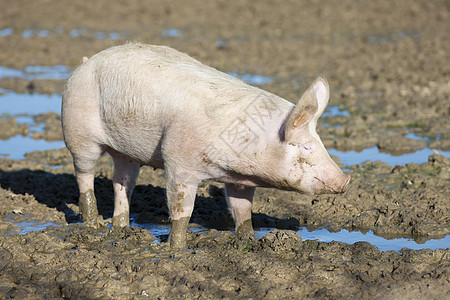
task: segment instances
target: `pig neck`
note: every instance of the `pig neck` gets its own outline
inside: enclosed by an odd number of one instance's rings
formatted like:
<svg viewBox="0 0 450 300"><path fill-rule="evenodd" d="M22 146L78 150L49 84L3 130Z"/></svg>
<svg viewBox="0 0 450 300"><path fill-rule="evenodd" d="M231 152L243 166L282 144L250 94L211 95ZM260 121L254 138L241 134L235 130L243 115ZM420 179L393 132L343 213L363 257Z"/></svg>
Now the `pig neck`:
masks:
<svg viewBox="0 0 450 300"><path fill-rule="evenodd" d="M228 176L219 181L241 184L251 186L274 187L279 187L283 186L283 175L282 170L286 169L285 163L286 159L286 149L284 140L284 125L292 110L295 106L291 103L279 97L269 94L270 100L276 104L276 110L266 113L259 111L266 118L257 120L262 116L248 116L246 125L251 128L256 137L253 142L248 143L243 151L239 153L233 163L228 166L227 170Z"/></svg>

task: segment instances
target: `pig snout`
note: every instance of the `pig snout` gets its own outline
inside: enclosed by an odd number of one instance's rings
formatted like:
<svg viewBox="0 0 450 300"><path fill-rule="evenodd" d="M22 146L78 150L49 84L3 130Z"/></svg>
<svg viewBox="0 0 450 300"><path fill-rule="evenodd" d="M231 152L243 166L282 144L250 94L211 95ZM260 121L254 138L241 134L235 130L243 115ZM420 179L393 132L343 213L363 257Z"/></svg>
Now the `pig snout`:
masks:
<svg viewBox="0 0 450 300"><path fill-rule="evenodd" d="M334 180L330 180L330 182L321 179L317 177L314 178L318 181L319 181L322 186L323 187L319 189L320 193L344 193L347 189L351 180L351 175L348 175L342 174L342 176L339 176L339 179L335 178Z"/></svg>
<svg viewBox="0 0 450 300"><path fill-rule="evenodd" d="M343 185L341 186L340 191L337 192L344 193L347 189L351 180L351 175L349 174L346 179Z"/></svg>

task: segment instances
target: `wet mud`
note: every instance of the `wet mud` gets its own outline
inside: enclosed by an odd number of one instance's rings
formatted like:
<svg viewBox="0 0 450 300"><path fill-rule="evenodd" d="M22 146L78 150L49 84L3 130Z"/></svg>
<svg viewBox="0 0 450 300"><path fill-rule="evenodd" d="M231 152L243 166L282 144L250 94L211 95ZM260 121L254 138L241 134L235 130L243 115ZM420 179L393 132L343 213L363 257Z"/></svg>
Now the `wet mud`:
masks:
<svg viewBox="0 0 450 300"><path fill-rule="evenodd" d="M450 7L446 1L386 1L366 2L344 1L298 1L274 3L270 1L213 2L193 1L128 1L122 5L102 1L53 1L28 3L12 2L0 12L0 101L8 95L61 94L65 78L82 59L110 46L135 41L168 45L186 52L205 63L296 102L308 84L319 75L327 76L331 87L330 111L319 120L318 132L327 148L343 151L377 148L380 152L399 155L425 149L436 151L421 163L390 164L380 161L341 165L353 178L346 194L310 196L271 189L256 189L251 218L255 229L273 228L261 239L238 238L234 233L234 225L227 208L222 184L206 181L199 187L185 249L174 250L169 247L169 235L145 228L170 225L165 195L164 171L142 167L131 201L132 227L111 229L113 212L112 163L108 155L101 159L96 170L95 193L98 203L98 229L81 224L78 190L70 154L65 148L25 153L23 159L9 159L7 150L0 149L0 297L23 299L47 298L114 299L218 299L336 299L340 298L389 299L444 299L450 297L450 244L437 249L382 251L365 241L352 244L306 240L295 232L300 228L372 232L387 239L399 237L414 239L417 243L450 235L450 157L440 154L450 150L450 70L449 31ZM37 112L16 109L1 101L0 143L19 136L36 141L62 141L60 117L56 108ZM67 66L47 69L28 66Z"/></svg>

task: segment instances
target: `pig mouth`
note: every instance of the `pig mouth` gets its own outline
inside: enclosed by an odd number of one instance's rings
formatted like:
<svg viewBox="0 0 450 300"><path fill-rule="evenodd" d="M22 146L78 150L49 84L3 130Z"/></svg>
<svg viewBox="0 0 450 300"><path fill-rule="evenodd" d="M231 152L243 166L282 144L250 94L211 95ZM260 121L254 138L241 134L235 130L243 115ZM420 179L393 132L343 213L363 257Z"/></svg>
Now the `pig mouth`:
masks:
<svg viewBox="0 0 450 300"><path fill-rule="evenodd" d="M346 180L342 186L338 188L333 187L329 185L321 179L315 176L314 178L322 184L327 191L334 193L343 193L347 190L349 183L351 179L351 175L348 175Z"/></svg>

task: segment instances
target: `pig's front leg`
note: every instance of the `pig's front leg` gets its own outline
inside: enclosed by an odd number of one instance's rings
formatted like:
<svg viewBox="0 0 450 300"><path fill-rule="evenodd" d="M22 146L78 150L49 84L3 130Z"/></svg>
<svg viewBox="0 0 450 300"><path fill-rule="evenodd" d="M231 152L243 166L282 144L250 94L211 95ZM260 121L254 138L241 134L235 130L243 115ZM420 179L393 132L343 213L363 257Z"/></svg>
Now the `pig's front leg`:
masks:
<svg viewBox="0 0 450 300"><path fill-rule="evenodd" d="M172 226L169 236L169 241L170 247L179 249L186 248L186 241L187 237L186 234L188 224L193 210L198 184L186 183L180 180L175 180L169 176L167 179L167 195L168 205Z"/></svg>
<svg viewBox="0 0 450 300"><path fill-rule="evenodd" d="M225 186L228 205L235 223L236 232L237 236L241 238L254 237L254 232L252 224L251 215L252 200L255 191L255 187L251 187L235 184L231 184L227 183Z"/></svg>

